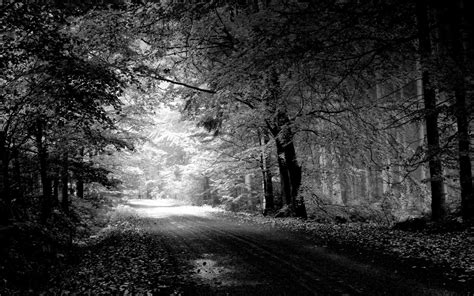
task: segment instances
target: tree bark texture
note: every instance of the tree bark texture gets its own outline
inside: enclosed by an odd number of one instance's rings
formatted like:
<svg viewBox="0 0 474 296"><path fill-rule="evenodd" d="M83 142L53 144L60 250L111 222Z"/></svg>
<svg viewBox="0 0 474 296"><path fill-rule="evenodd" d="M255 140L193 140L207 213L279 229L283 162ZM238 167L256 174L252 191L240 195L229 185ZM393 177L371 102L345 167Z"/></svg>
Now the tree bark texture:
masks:
<svg viewBox="0 0 474 296"><path fill-rule="evenodd" d="M292 202L291 193L292 192L288 167L287 162L285 158L284 149L283 145L280 140L276 140L277 155L279 171L280 176L280 180L282 199L285 204L290 207L292 206Z"/></svg>
<svg viewBox="0 0 474 296"><path fill-rule="evenodd" d="M432 200L431 204L432 216L432 220L437 221L444 219L446 213L445 204L445 197L442 165L440 155L440 144L438 124L438 114L435 88L432 83L431 74L429 64L432 53L428 15L428 6L426 0L417 0L416 5L417 26L419 42L419 51L421 58L421 65L423 89L423 95L426 126L427 144L427 149L430 175L431 195Z"/></svg>
<svg viewBox="0 0 474 296"><path fill-rule="evenodd" d="M298 199L298 193L301 182L302 170L297 161L296 152L293 140L294 134L291 128L291 121L282 102L282 93L280 85L278 73L272 68L267 74L264 82L267 90L264 93L266 107L269 115L266 119L268 129L275 140L276 146L278 163L280 175L282 198L284 202L297 217L306 217L306 212L303 199Z"/></svg>
<svg viewBox="0 0 474 296"><path fill-rule="evenodd" d="M281 183L282 191L284 195L283 199L297 217L306 217L307 215L303 199L298 199L298 193L301 182L302 171L297 161L294 143L293 142L293 135L291 129L287 126L285 126L281 129L274 129L272 133L275 138Z"/></svg>

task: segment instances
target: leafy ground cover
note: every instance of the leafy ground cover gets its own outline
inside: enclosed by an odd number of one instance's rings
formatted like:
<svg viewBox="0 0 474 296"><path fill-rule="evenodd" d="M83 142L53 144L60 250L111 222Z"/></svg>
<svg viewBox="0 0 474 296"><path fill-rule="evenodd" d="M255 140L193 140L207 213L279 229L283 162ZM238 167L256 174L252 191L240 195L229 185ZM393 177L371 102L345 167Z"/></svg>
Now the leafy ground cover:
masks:
<svg viewBox="0 0 474 296"><path fill-rule="evenodd" d="M156 237L148 233L139 232L135 229L122 229L112 231L103 239L96 243L80 249L77 255L81 260L76 265L68 266L63 273L57 275L49 282L51 287L40 295L180 295L185 288L180 286L176 283L185 283L186 273L176 268L175 263L171 259L166 250Z"/></svg>
<svg viewBox="0 0 474 296"><path fill-rule="evenodd" d="M225 218L239 221L243 223L253 223L266 227L279 228L295 232L300 232L305 234L321 246L370 262L382 265L391 268L396 272L403 273L421 280L427 276L439 279L445 286L458 291L467 293L474 290L474 227L459 228L427 227L405 230L396 229L392 227L368 223L317 223L311 220L305 220L294 218L287 218L283 219L245 213L220 212L216 214Z"/></svg>
<svg viewBox="0 0 474 296"><path fill-rule="evenodd" d="M88 238L84 238L76 242L75 260L66 265L62 265L57 271L53 273L47 284L47 289L36 293L40 295L113 295L188 295L190 290L195 291L200 290L190 279L190 268L185 268L178 262L172 246L166 244L156 232L156 222L152 219L139 217L134 210L123 206L119 206L109 213L107 226Z"/></svg>
<svg viewBox="0 0 474 296"><path fill-rule="evenodd" d="M96 232L92 236L84 234L75 240L73 251L67 254L59 250L44 249L48 244L28 236L18 242L18 247L30 246L32 257L21 257L13 260L29 268L20 269L16 264L11 267L30 274L19 274L18 278L36 278L36 283L25 283L26 289L4 285L0 289L0 295L195 295L196 291L208 292L209 287L198 284L192 280L193 267L175 261L184 256L173 244L161 238L159 233L160 229L154 219L140 217L137 212L129 207L116 206L114 211L109 211L102 220L103 227L96 226ZM430 228L403 230L367 223L317 223L313 221L290 218L281 219L250 214L216 211L212 214L236 223L304 234L318 245L333 251L354 257L364 262L384 266L393 271L421 281L427 276L438 280L448 288L465 294L473 290L474 274L474 258L473 254L474 240L472 228L461 228L456 231ZM34 270L44 272L45 276L38 278L33 275ZM31 240L31 245L22 244L27 240ZM43 260L35 263L33 257ZM25 236L29 232L21 231ZM83 228L91 228L87 224Z"/></svg>

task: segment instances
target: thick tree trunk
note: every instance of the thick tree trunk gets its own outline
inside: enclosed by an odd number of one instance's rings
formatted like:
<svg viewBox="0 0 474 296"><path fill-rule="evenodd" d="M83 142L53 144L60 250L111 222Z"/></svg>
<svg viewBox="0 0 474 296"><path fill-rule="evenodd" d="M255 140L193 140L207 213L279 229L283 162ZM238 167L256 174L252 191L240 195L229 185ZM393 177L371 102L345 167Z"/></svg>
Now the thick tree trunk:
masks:
<svg viewBox="0 0 474 296"><path fill-rule="evenodd" d="M302 176L302 171L297 161L295 147L293 143L293 139L291 139L291 142L286 143L285 147L285 157L288 167L291 185L291 198L292 206L294 210L297 217L307 218L307 214L305 205L304 201L302 197L298 195L301 184Z"/></svg>
<svg viewBox="0 0 474 296"><path fill-rule="evenodd" d="M293 204L298 193L298 191L301 184L301 180L302 172L300 167L297 161L295 148L292 141L284 144L284 152L289 172L290 179L291 185L291 192L292 200Z"/></svg>
<svg viewBox="0 0 474 296"><path fill-rule="evenodd" d="M459 171L461 191L461 203L462 215L464 220L470 220L474 219L474 199L472 181L472 173L470 153L470 136L469 132L470 116L470 105L466 98L466 73L465 64L469 62L466 53L467 48L463 48L469 43L463 41L469 38L465 30L465 21L463 17L463 12L464 6L462 0L451 3L450 12L450 23L452 46L451 52L457 67L458 72L454 79L454 90L456 102L456 112L458 135L458 154Z"/></svg>
<svg viewBox="0 0 474 296"><path fill-rule="evenodd" d="M284 149L283 145L280 140L276 140L277 155L280 178L281 191L282 197L281 198L285 205L291 207L292 204L291 191L292 193L288 166L284 155Z"/></svg>
<svg viewBox="0 0 474 296"><path fill-rule="evenodd" d="M51 215L52 209L52 192L51 181L48 175L48 160L47 149L43 141L44 131L44 124L41 120L37 120L36 133L36 144L38 153L40 174L42 189L41 212L41 221L44 225L48 219Z"/></svg>
<svg viewBox="0 0 474 296"><path fill-rule="evenodd" d="M294 135L291 129L291 123L286 111L285 106L280 104L282 95L278 73L272 68L267 74L264 81L266 89L263 95L265 100L266 108L272 113L266 120L268 128L275 140L277 151L277 156L280 175L282 198L293 214L300 217L306 217L306 212L303 199L298 199L298 192L301 182L301 177L302 173L301 168L298 164L293 139Z"/></svg>
<svg viewBox="0 0 474 296"><path fill-rule="evenodd" d="M279 132L275 133L276 129L272 132L275 138L281 183L281 190L284 198L283 199L293 212L296 217L305 217L307 216L303 198L298 200L298 193L301 182L301 177L302 173L301 168L298 164L296 157L295 148L293 142L293 135L289 127L284 127L284 129L279 129Z"/></svg>
<svg viewBox="0 0 474 296"><path fill-rule="evenodd" d="M430 31L428 19L428 8L426 0L417 0L416 5L417 26L419 37L419 50L421 58L421 63L423 90L423 96L425 108L425 115L429 165L432 203L431 201L432 216L432 220L437 221L444 219L446 213L445 204L445 197L443 176L443 172L440 155L440 145L438 125L438 111L436 105L436 96L435 89L432 84L430 70L428 64L431 57L431 49Z"/></svg>
<svg viewBox="0 0 474 296"><path fill-rule="evenodd" d="M69 162L68 153L64 152L62 161L61 174L62 193L61 206L62 208L66 213L69 212L69 203L70 205L69 196L69 189L68 185L69 181L69 171L68 173Z"/></svg>
<svg viewBox="0 0 474 296"><path fill-rule="evenodd" d="M272 175L272 174L269 168L268 168L265 163L261 168L262 174L262 182L264 194L263 198L262 207L262 211L263 215L267 215L269 212L273 211L275 206L273 190Z"/></svg>

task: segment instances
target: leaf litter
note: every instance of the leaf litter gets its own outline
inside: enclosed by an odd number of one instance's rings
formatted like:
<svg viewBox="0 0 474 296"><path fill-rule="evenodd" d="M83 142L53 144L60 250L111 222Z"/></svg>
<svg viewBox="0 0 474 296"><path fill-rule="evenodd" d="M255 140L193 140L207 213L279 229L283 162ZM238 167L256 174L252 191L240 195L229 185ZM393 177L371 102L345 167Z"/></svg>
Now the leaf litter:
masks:
<svg viewBox="0 0 474 296"><path fill-rule="evenodd" d="M412 231L406 231L395 229L389 226L372 223L318 223L314 221L297 218L277 218L255 214L224 212L214 214L229 219L236 220L242 223L251 223L303 234L314 241L316 245L356 257L366 261L379 263L393 269L398 273L408 273L412 276L418 276L422 281L424 276L432 276L442 281L442 285L463 292L474 290L474 227L453 231L432 231L428 230Z"/></svg>
<svg viewBox="0 0 474 296"><path fill-rule="evenodd" d="M55 273L47 284L49 288L38 295L174 295L183 295L188 289L194 289L188 279L190 271L185 269L181 265L176 263L173 255L157 234L153 232L154 222L150 219L146 219L131 215L132 216L118 218L99 233L80 243L77 252L77 261L62 268Z"/></svg>
<svg viewBox="0 0 474 296"><path fill-rule="evenodd" d="M151 219L141 218L136 215L131 214L114 218L112 222L100 232L86 240L78 243L77 262L57 271L48 284L49 288L39 295L187 295L189 291L196 291L196 283L192 281L195 266L185 270L181 264L177 264L175 256L153 230L157 224ZM459 291L468 291L473 288L474 276L474 242L472 229L445 233L413 232L398 230L376 224L364 223L325 224L293 218L279 219L241 213L219 212L213 214L239 223L252 224L294 232L301 233L313 240L316 245L361 258L369 262L384 262L394 268L394 272L401 273L411 269L413 273L436 273L442 280L444 285L454 288ZM203 261L200 268L206 268Z"/></svg>

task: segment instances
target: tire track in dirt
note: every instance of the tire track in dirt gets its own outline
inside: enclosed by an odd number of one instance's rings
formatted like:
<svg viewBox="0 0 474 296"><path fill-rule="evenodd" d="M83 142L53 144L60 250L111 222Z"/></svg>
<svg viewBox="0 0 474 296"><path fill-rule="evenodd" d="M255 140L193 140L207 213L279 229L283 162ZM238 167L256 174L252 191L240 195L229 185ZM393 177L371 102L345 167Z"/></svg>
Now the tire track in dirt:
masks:
<svg viewBox="0 0 474 296"><path fill-rule="evenodd" d="M299 278L293 277L291 281L282 277L275 272L282 269L280 260L274 258L270 261L267 253L256 252L254 246L250 249L247 243L243 244L234 238L230 237L226 232L209 227L195 221L195 217L179 217L180 223L174 219L167 222L171 225L181 224L177 227L168 227L160 231L160 235L168 236L173 239L176 247L175 252L176 256L182 256L186 253L185 257L187 261L208 262L217 261L218 265L217 268L222 268L222 265L230 264L229 268L224 267L221 276L217 275L215 281L204 281L213 285L216 293L220 292L236 290L240 292L255 293L267 295L276 295L277 291L282 292L281 296L288 293L284 290L302 295L313 295L314 288L297 281ZM282 285L283 281L288 287ZM273 292L267 294L268 290ZM207 267L201 267L203 270ZM245 274L237 274L240 272Z"/></svg>

